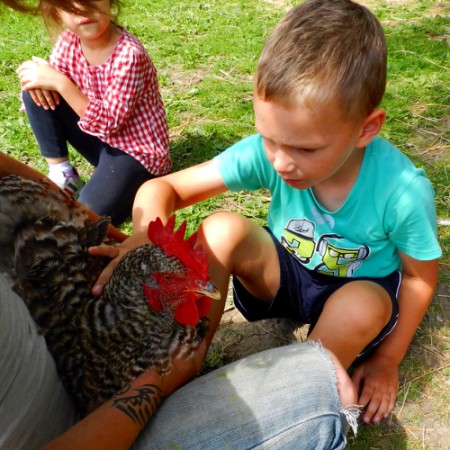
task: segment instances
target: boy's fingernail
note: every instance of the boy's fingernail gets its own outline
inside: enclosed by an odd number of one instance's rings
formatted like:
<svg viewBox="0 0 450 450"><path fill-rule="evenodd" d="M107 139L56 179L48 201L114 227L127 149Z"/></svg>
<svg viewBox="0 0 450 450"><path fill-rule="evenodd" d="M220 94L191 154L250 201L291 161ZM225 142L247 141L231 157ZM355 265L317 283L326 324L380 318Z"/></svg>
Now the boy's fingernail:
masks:
<svg viewBox="0 0 450 450"><path fill-rule="evenodd" d="M101 293L102 287L101 285L97 284L92 287L92 293L95 295L99 295Z"/></svg>

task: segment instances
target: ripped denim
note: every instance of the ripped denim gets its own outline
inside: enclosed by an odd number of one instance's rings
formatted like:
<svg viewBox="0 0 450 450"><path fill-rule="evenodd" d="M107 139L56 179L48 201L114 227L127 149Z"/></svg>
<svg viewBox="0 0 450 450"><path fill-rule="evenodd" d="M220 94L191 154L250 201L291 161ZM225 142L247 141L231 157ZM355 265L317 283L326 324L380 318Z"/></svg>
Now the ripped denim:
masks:
<svg viewBox="0 0 450 450"><path fill-rule="evenodd" d="M255 354L203 376L186 385L167 398L145 428L133 447L134 450L166 449L193 449L210 450L233 449L303 450L340 449L345 448L347 432L351 425L356 433L357 409L351 406L343 410L340 405L335 368L328 354L318 343L297 343ZM35 450L55 438L77 421L75 409L58 378L55 365L24 304L10 289L5 279L0 274L0 340L2 347L0 354L0 449Z"/></svg>
<svg viewBox="0 0 450 450"><path fill-rule="evenodd" d="M347 431L351 427L356 434L359 411L355 405L342 409L340 403L334 366L329 356L318 343L296 343L287 346L258 353L226 366L199 378L180 389L166 399L133 446L133 450L163 449L202 450L242 449L325 450L345 448Z"/></svg>

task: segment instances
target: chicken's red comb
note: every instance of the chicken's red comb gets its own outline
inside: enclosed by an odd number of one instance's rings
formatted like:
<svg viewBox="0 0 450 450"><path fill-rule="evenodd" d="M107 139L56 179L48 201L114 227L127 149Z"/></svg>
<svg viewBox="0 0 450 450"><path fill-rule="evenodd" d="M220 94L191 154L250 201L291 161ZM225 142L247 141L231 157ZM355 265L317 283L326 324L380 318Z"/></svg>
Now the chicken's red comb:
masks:
<svg viewBox="0 0 450 450"><path fill-rule="evenodd" d="M193 234L187 239L184 238L187 224L184 220L178 229L179 230L175 230L175 224L176 216L172 215L165 226L159 217L154 221L150 222L148 228L148 236L151 242L162 248L167 255L177 257L182 264L195 270L197 273L202 274L206 277L208 273L207 266L207 258L206 254L200 246L196 246L197 232Z"/></svg>

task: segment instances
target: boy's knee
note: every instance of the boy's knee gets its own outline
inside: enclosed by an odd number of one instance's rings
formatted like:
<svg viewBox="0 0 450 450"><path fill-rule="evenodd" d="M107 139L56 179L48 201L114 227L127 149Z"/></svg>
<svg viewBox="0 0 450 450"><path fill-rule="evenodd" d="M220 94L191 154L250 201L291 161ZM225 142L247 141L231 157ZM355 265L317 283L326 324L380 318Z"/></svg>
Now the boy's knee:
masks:
<svg viewBox="0 0 450 450"><path fill-rule="evenodd" d="M339 328L346 330L351 330L352 334L361 339L371 338L372 333L376 335L389 322L392 312L392 304L388 293L380 286L372 282L356 281L345 285L333 294L327 301L321 315L334 318L334 323L339 316Z"/></svg>
<svg viewBox="0 0 450 450"><path fill-rule="evenodd" d="M356 334L364 334L373 330L380 330L389 322L392 312L392 304L389 296L385 289L375 283L362 281L363 282L351 283L347 285L348 289L353 289L345 308L341 315L349 322L348 325Z"/></svg>
<svg viewBox="0 0 450 450"><path fill-rule="evenodd" d="M224 246L233 247L242 237L245 233L246 219L240 216L226 212L217 212L207 217L201 225L198 234L200 243L205 244L210 247L215 248Z"/></svg>

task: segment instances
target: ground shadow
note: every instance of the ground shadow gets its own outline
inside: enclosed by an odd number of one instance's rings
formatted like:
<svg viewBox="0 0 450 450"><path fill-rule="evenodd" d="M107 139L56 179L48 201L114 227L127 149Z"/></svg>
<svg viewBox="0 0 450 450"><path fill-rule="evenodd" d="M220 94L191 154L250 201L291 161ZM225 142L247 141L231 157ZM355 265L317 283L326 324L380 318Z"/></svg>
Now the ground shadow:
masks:
<svg viewBox="0 0 450 450"><path fill-rule="evenodd" d="M170 149L173 161L173 170L177 171L195 165L213 158L232 145L240 140L243 136L229 134L225 137L215 129L210 132L203 134L186 131L182 135L171 140Z"/></svg>

